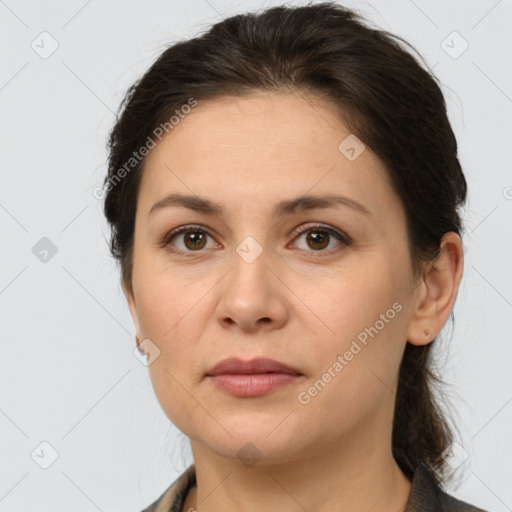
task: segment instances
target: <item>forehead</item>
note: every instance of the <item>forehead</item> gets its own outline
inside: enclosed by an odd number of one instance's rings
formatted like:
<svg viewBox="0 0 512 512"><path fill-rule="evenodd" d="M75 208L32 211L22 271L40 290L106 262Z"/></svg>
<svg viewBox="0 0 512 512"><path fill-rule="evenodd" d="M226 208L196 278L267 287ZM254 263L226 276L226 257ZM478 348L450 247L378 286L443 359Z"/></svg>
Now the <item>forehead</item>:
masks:
<svg viewBox="0 0 512 512"><path fill-rule="evenodd" d="M166 193L178 190L203 196L213 195L222 202L234 194L265 203L274 203L286 196L294 197L309 192L337 192L352 196L363 203L389 202L392 192L384 165L367 147L355 159L349 160L339 148L348 137L353 137L332 104L322 99L303 94L274 94L262 93L244 97L226 97L199 103L147 154L139 196L146 211L151 207L150 201L157 201Z"/></svg>
<svg viewBox="0 0 512 512"><path fill-rule="evenodd" d="M258 146L270 147L284 144L299 148L305 148L332 143L336 145L341 131L347 131L338 115L334 113L332 104L323 99L302 93L265 93L261 92L242 97L222 97L212 100L199 102L172 130L174 142L178 144L179 140L189 140L200 133L202 146L226 144L248 149ZM170 142L171 137L163 138ZM329 133L332 140L327 140Z"/></svg>

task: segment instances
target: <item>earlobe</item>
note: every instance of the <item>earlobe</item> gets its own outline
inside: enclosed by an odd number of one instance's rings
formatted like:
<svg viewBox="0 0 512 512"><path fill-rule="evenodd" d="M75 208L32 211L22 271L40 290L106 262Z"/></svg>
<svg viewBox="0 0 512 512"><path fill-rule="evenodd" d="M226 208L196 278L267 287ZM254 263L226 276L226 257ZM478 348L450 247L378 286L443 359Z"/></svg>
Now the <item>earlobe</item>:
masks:
<svg viewBox="0 0 512 512"><path fill-rule="evenodd" d="M440 253L436 260L427 265L422 280L421 287L422 293L417 302L407 334L407 340L413 345L425 345L433 341L444 325L453 308L463 271L463 253L461 237L456 232L449 232L444 235L440 245Z"/></svg>

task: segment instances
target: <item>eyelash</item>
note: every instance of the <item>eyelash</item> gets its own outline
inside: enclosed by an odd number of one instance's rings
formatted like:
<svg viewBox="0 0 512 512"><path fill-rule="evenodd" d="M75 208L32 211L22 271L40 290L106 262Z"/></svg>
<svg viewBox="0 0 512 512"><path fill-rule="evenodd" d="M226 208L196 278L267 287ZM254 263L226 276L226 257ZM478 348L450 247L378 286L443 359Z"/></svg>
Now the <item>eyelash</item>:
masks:
<svg viewBox="0 0 512 512"><path fill-rule="evenodd" d="M348 235L341 231L324 224L318 223L314 223L313 225L309 225L305 228L294 230L294 237L292 241L302 234L317 230L318 231L327 233L335 237L346 246L350 246L353 241ZM192 232L201 232L206 234L213 238L213 236L205 226L197 224L198 225L189 225L178 228L164 235L164 237L158 242L158 246L162 248L168 246L173 238L181 234ZM170 249L170 252L186 256L186 257L193 256L197 253L204 252L200 250L196 251L186 251ZM313 254L318 253L323 253L330 254L334 251L338 251L338 248L327 250L323 250L321 249L317 251L311 250L305 250Z"/></svg>

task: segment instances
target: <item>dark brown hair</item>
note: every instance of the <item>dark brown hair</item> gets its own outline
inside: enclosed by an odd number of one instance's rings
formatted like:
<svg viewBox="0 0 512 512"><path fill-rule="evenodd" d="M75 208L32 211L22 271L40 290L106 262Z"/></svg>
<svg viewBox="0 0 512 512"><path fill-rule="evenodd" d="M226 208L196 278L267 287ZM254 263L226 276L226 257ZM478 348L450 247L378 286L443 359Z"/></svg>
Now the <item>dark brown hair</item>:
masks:
<svg viewBox="0 0 512 512"><path fill-rule="evenodd" d="M217 23L195 38L173 44L166 49L143 76L129 88L119 108L118 117L109 137L109 168L104 184L104 211L112 231L110 250L121 266L122 282L131 292L131 282L136 204L144 159L133 155L155 138L159 125L169 126L169 120L193 99L199 102L227 96L243 96L260 91L306 93L331 102L348 128L385 163L389 176L389 182L405 206L411 261L415 279L420 276L424 265L438 257L442 235L451 231L461 234L462 227L458 209L466 200L466 182L457 155L457 143L447 117L445 101L437 78L409 50L415 49L401 38L370 26L362 16L333 2L327 2L300 7L274 7L261 12L236 15ZM403 472L411 479L418 464L423 463L430 468L438 483L446 479L446 465L442 454L452 441L452 432L434 397L434 384L442 382L430 367L433 342L421 347L407 343L400 368L392 436L393 455Z"/></svg>

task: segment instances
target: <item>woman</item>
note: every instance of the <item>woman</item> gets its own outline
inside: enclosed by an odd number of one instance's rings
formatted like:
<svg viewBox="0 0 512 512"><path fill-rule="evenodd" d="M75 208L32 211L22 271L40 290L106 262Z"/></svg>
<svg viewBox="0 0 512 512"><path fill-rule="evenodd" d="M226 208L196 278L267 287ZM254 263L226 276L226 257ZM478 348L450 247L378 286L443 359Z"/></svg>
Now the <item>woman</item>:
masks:
<svg viewBox="0 0 512 512"><path fill-rule="evenodd" d="M452 311L463 272L462 227L458 209L466 200L466 182L457 157L457 144L447 117L444 99L435 78L419 64L399 37L371 28L355 13L332 2L297 8L279 7L223 20L199 37L170 46L128 92L109 140L109 173L105 180L105 214L112 228L111 252L121 265L122 283L136 329L137 346L146 359L155 393L169 420L190 438L194 462L146 511L385 511L480 510L445 493L441 487L448 477L447 455L452 449L452 433L431 392L436 377L429 367L433 342Z"/></svg>

